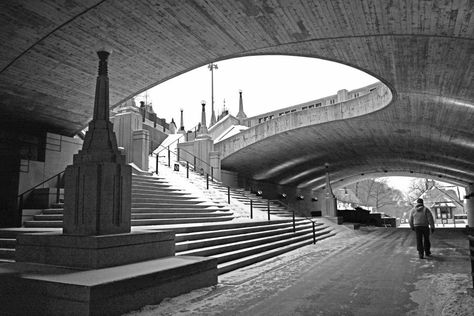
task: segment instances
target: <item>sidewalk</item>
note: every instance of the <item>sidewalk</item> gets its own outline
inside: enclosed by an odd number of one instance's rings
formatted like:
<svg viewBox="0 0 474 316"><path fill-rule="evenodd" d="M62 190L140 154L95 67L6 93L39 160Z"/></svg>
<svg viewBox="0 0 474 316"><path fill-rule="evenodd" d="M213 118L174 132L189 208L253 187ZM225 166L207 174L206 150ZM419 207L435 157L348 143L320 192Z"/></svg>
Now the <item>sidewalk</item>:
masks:
<svg viewBox="0 0 474 316"><path fill-rule="evenodd" d="M474 298L468 295L466 289L472 286L467 236L458 231L438 229L432 237L433 257L429 259L418 259L413 232L407 229L363 227L356 231L338 225L338 236L319 242L316 246L307 246L281 256L220 276L218 285L189 293L175 298L167 299L157 306L149 306L127 315L313 315L474 315Z"/></svg>

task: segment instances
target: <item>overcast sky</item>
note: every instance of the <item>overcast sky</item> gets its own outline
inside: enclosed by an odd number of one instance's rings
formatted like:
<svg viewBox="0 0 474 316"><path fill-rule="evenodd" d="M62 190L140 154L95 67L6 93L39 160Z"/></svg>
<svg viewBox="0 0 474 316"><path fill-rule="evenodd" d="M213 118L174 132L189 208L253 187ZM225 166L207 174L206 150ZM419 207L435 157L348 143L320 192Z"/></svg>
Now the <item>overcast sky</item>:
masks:
<svg viewBox="0 0 474 316"><path fill-rule="evenodd" d="M280 108L298 104L334 94L341 89L346 89L350 90L368 85L377 81L377 79L359 70L337 63L312 58L284 56L255 56L238 58L217 62L218 69L214 70L214 105L216 116L222 111L224 101L231 114L237 115L239 90L243 91L244 110L248 116L253 116ZM152 102L154 110L160 118L165 118L168 122L173 118L178 126L180 118L180 108L184 109L184 125L186 129L191 129L200 121L201 113L201 100L206 100L206 112L209 125L211 105L211 72L206 65L167 81L148 91L148 98ZM143 100L144 93L137 100Z"/></svg>

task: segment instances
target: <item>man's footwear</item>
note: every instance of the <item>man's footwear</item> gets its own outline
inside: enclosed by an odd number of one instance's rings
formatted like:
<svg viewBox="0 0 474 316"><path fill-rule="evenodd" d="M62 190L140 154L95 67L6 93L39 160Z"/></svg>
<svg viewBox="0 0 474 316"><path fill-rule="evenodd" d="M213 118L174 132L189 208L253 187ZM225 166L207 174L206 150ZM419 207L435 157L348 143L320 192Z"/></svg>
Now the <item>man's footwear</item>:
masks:
<svg viewBox="0 0 474 316"><path fill-rule="evenodd" d="M429 257L433 256L432 255L431 252L426 252L426 256Z"/></svg>
<svg viewBox="0 0 474 316"><path fill-rule="evenodd" d="M424 259L423 253L419 253L419 257L420 259Z"/></svg>

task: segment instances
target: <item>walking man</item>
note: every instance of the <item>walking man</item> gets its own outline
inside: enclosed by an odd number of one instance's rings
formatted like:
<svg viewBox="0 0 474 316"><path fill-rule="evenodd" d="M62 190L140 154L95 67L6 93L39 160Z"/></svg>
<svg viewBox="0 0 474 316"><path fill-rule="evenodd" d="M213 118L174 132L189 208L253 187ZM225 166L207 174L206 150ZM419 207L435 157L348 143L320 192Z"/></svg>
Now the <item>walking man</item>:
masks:
<svg viewBox="0 0 474 316"><path fill-rule="evenodd" d="M430 239L430 226L431 228L431 233L434 233L434 220L431 212L428 208L424 206L422 198L417 199L415 208L411 210L409 219L409 223L412 230L414 230L416 234L417 248L419 254L419 258L423 260L424 255L431 256L430 246L431 248Z"/></svg>

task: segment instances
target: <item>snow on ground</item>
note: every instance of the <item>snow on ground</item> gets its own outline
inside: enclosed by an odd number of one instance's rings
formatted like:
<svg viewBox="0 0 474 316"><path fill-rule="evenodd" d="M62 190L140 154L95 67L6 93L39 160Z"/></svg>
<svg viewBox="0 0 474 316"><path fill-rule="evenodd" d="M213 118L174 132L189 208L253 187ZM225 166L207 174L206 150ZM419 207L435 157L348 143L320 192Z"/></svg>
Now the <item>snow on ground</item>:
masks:
<svg viewBox="0 0 474 316"><path fill-rule="evenodd" d="M369 231L379 229L368 227L363 229L368 231L361 234L344 226L333 226L338 231L336 236L320 241L315 245L306 246L273 258L219 276L219 283L214 286L200 289L172 298L167 298L157 305L144 306L141 310L128 313L127 316L176 315L225 315L226 311L239 310L240 314L245 315L245 309L275 294L275 285L281 291L294 285L298 282L300 276L311 270L315 263L319 264L336 256L341 252L367 241L372 238ZM446 316L450 315L459 316L474 315L474 297L468 295L466 289L472 286L470 282L470 275L466 274L443 273L439 274L427 273L414 283L416 289L411 294L411 301L417 304L417 309L410 312L406 315ZM326 223L326 219L317 220ZM433 264L428 261L422 264ZM413 261L419 265L418 259Z"/></svg>

